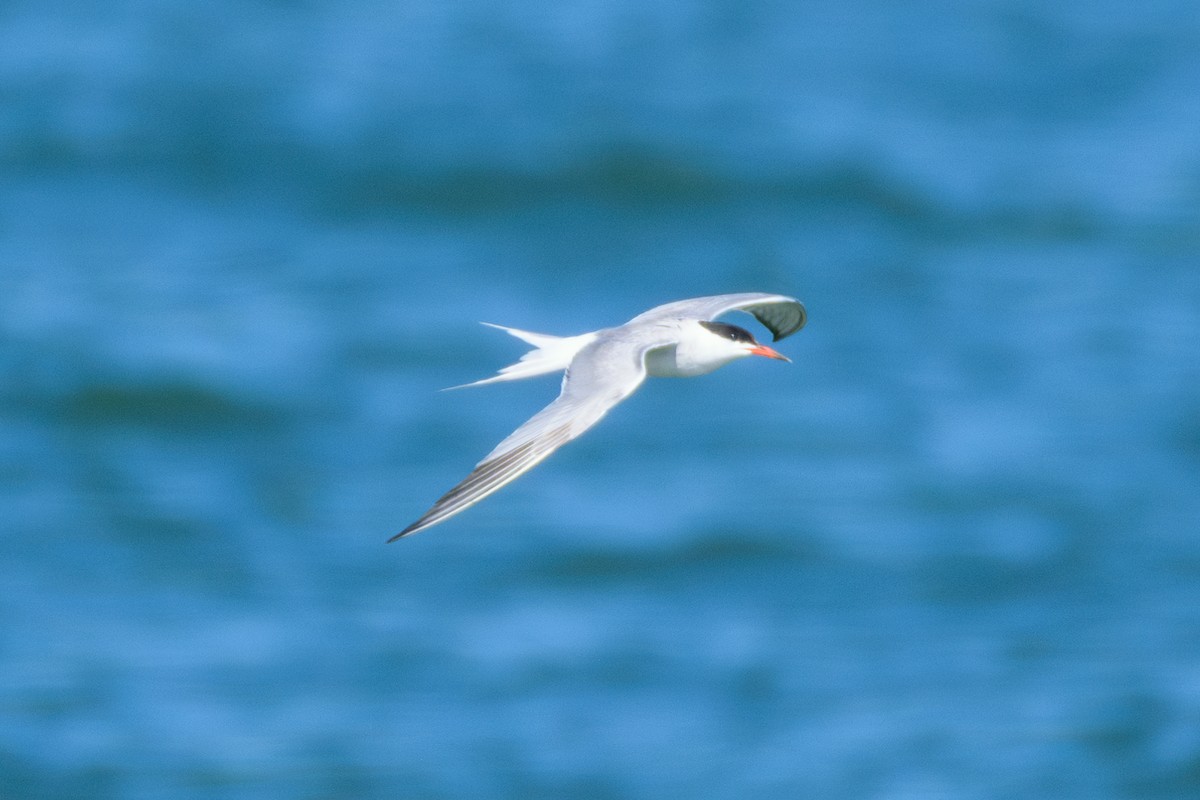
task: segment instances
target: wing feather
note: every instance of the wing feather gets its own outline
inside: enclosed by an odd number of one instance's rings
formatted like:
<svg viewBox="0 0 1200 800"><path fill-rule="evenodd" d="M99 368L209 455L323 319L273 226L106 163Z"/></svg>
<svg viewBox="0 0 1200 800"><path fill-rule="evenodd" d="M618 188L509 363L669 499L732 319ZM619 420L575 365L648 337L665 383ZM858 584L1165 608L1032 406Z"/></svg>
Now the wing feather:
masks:
<svg viewBox="0 0 1200 800"><path fill-rule="evenodd" d="M547 432L499 456L482 462L462 481L444 495L420 518L388 541L393 541L432 526L466 509L520 476L538 464L570 439L568 426L564 425Z"/></svg>
<svg viewBox="0 0 1200 800"><path fill-rule="evenodd" d="M653 308L633 318L632 322L647 321L672 317L711 320L725 313L736 310L753 314L772 334L776 342L802 329L806 322L806 311L801 301L788 296L764 293L738 293L697 298L673 302Z"/></svg>
<svg viewBox="0 0 1200 800"><path fill-rule="evenodd" d="M635 340L617 336L590 344L583 349L568 369L558 398L531 418L506 438L476 466L466 478L443 495L425 514L388 541L393 541L435 525L463 511L527 472L569 441L579 436L602 419L615 405L635 391L645 378L645 351L663 342L656 340Z"/></svg>

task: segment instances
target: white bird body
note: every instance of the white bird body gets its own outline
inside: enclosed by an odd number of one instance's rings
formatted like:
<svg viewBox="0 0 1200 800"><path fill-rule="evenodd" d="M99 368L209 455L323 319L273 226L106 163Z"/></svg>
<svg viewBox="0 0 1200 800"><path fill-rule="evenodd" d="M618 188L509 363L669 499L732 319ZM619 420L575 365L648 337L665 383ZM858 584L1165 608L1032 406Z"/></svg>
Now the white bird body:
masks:
<svg viewBox="0 0 1200 800"><path fill-rule="evenodd" d="M497 445L464 480L445 494L425 514L389 541L423 530L461 512L523 474L567 442L583 433L640 386L646 377L691 377L706 374L738 359L755 354L786 361L790 360L755 340L747 330L711 320L729 311L740 310L753 314L779 340L799 330L806 323L806 312L800 301L780 294L746 293L689 299L655 307L622 325L569 337L559 337L486 323L533 345L534 349L495 376L463 386L472 386L522 379L565 370L560 396Z"/></svg>
<svg viewBox="0 0 1200 800"><path fill-rule="evenodd" d="M675 344L651 349L645 355L646 374L652 377L693 377L707 374L738 359L752 354L728 338L717 336L694 320L682 320L677 325L677 340Z"/></svg>

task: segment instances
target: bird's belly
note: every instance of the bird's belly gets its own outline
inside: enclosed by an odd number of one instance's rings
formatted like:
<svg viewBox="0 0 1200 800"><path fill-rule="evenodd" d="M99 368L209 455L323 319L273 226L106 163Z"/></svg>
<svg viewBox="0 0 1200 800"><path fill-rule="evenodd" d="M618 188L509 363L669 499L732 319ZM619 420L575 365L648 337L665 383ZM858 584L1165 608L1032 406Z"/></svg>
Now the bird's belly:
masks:
<svg viewBox="0 0 1200 800"><path fill-rule="evenodd" d="M722 364L700 364L679 356L678 347L670 346L650 350L645 357L645 362L648 375L654 377L692 377L706 374L718 368Z"/></svg>

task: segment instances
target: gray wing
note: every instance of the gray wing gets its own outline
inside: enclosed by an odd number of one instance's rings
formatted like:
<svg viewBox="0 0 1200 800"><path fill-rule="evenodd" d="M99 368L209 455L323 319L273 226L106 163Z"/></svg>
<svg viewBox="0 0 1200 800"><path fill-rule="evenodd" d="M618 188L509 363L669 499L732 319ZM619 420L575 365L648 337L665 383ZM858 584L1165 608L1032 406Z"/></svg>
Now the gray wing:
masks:
<svg viewBox="0 0 1200 800"><path fill-rule="evenodd" d="M598 422L618 403L637 389L646 376L645 353L654 347L670 343L666 333L649 336L612 335L589 344L578 353L566 372L559 397L513 432L482 460L468 476L444 495L420 518L388 541L393 541L437 524L463 511L527 472L564 444L580 435Z"/></svg>
<svg viewBox="0 0 1200 800"><path fill-rule="evenodd" d="M806 310L798 299L782 295L762 293L740 293L704 297L678 301L655 307L633 318L631 322L646 322L658 319L679 318L710 320L730 311L739 310L752 314L772 333L775 341L782 339L801 329L806 324Z"/></svg>

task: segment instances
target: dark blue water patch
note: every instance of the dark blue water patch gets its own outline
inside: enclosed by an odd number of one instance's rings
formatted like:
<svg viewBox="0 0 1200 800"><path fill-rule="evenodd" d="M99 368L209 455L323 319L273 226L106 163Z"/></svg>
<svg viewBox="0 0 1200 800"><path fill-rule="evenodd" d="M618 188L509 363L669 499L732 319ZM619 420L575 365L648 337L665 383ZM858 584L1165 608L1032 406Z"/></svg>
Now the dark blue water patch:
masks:
<svg viewBox="0 0 1200 800"><path fill-rule="evenodd" d="M540 579L565 586L593 586L597 584L638 583L651 575L660 580L687 580L689 575L701 584L718 573L727 577L734 575L753 580L753 575L765 572L777 575L782 570L802 568L820 555L812 544L801 539L786 540L776 536L764 536L756 532L732 528L708 532L672 547L636 546L589 551L586 547L555 553L553 559L547 559L532 573Z"/></svg>
<svg viewBox="0 0 1200 800"><path fill-rule="evenodd" d="M115 383L85 386L62 401L61 422L67 426L82 429L113 427L130 427L165 430L181 436L206 436L238 430L251 430L265 435L284 421L278 409L237 400L211 388L183 382L154 385L135 385Z"/></svg>
<svg viewBox="0 0 1200 800"><path fill-rule="evenodd" d="M726 206L754 200L756 205L862 206L899 219L928 218L932 202L915 187L902 184L868 162L853 162L758 175L752 169L742 172L726 169L701 156L631 147L572 157L567 163L537 170L482 164L473 170L460 167L427 172L404 163L365 174L348 173L326 183L333 191L330 198L343 213L387 213L389 209L419 209L442 214L504 213L532 205L586 201L607 209L646 210L661 208Z"/></svg>
<svg viewBox="0 0 1200 800"><path fill-rule="evenodd" d="M19 753L4 752L4 763L0 768L0 777L9 792L18 797L53 797L88 796L100 799L122 797L127 789L123 772L118 766L111 764L99 764L86 768L61 771L55 765L24 757Z"/></svg>

